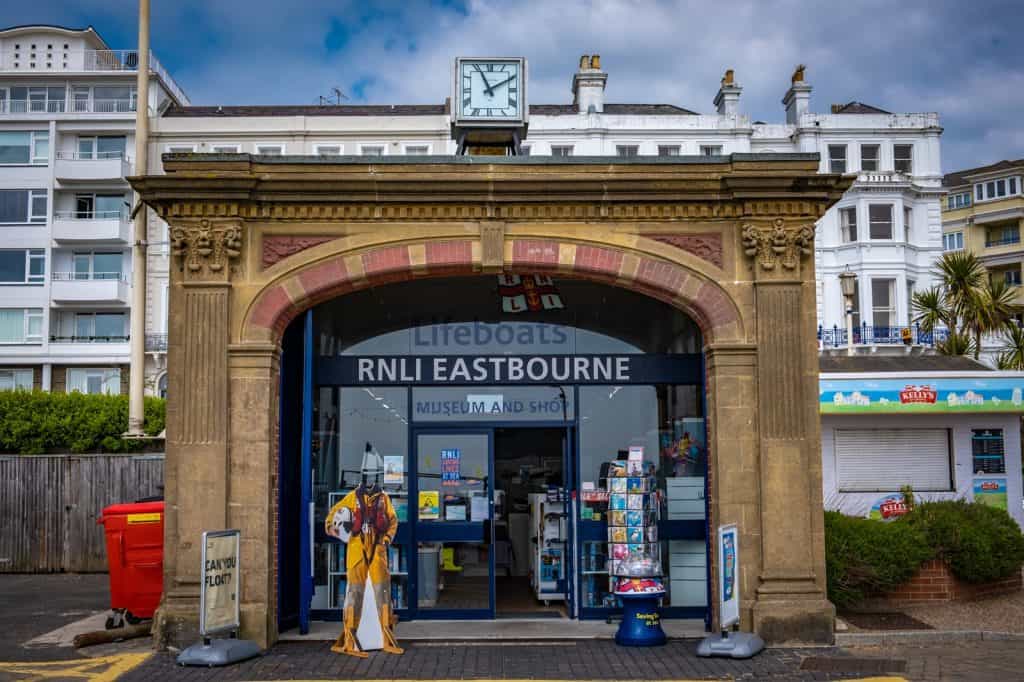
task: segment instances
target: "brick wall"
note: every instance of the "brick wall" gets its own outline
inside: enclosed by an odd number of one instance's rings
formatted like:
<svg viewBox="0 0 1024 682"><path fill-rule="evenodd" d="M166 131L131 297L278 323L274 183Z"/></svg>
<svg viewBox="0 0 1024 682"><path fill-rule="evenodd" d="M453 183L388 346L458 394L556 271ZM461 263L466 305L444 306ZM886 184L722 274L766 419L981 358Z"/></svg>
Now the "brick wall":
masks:
<svg viewBox="0 0 1024 682"><path fill-rule="evenodd" d="M1009 578L991 583L973 584L963 582L954 576L947 565L941 560L934 559L925 562L912 579L885 596L886 601L895 606L909 606L921 604L955 601L968 601L985 597L1001 596L1022 590L1022 575L1018 573Z"/></svg>

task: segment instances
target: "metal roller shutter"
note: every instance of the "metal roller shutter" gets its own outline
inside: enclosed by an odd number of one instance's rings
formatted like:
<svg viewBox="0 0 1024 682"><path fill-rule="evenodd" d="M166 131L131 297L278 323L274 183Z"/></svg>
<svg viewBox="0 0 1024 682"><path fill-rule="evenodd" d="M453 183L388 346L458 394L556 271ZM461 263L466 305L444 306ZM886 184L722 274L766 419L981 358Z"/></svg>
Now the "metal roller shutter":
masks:
<svg viewBox="0 0 1024 682"><path fill-rule="evenodd" d="M949 429L836 429L835 437L836 478L840 492L884 492L897 491L905 484L919 491L948 491L953 489Z"/></svg>

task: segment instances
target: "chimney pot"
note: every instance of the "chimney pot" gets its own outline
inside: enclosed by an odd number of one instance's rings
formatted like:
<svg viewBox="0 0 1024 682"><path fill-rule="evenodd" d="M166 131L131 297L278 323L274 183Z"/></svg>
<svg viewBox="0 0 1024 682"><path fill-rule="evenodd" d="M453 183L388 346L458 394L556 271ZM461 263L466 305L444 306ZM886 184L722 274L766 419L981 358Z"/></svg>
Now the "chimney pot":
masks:
<svg viewBox="0 0 1024 682"><path fill-rule="evenodd" d="M600 55L593 55L590 60L590 69L600 70Z"/></svg>
<svg viewBox="0 0 1024 682"><path fill-rule="evenodd" d="M786 123L799 125L800 117L804 114L809 112L811 85L805 82L805 64L798 64L791 77L791 84L782 101L786 112Z"/></svg>
<svg viewBox="0 0 1024 682"><path fill-rule="evenodd" d="M586 69L589 65L590 59L589 55L582 55L580 59L579 65L579 69L582 70Z"/></svg>
<svg viewBox="0 0 1024 682"><path fill-rule="evenodd" d="M831 104L831 105L830 109L832 114L838 114L844 105L840 104Z"/></svg>

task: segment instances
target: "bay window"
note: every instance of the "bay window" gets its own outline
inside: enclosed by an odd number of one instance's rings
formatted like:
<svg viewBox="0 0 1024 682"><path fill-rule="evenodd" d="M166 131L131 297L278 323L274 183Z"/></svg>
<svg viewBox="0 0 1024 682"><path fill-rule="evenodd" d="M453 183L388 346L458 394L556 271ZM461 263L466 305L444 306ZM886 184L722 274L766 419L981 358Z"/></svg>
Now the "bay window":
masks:
<svg viewBox="0 0 1024 682"><path fill-rule="evenodd" d="M896 313L895 300L895 279L871 279L872 310L872 323L875 329L875 337L885 334L885 330L895 326Z"/></svg>
<svg viewBox="0 0 1024 682"><path fill-rule="evenodd" d="M877 240L891 240L894 238L893 231L893 206L890 204L869 204L869 233L870 239Z"/></svg>
<svg viewBox="0 0 1024 682"><path fill-rule="evenodd" d="M844 243L857 242L857 214L856 207L841 208L839 212L840 217L841 235L841 241Z"/></svg>
<svg viewBox="0 0 1024 682"><path fill-rule="evenodd" d="M910 175L913 171L913 145L909 144L898 144L894 146L894 171Z"/></svg>

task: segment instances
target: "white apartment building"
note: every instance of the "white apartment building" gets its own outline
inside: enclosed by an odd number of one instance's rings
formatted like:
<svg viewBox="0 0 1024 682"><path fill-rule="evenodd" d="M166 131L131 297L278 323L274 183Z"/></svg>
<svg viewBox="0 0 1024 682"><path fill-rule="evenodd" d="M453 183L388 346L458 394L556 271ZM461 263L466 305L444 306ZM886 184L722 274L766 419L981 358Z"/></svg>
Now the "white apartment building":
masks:
<svg viewBox="0 0 1024 682"><path fill-rule="evenodd" d="M125 177L133 172L137 51L110 49L93 28L71 29L52 26L23 26L0 30L0 389L14 387L113 393L128 392L132 224L130 216L132 196ZM154 117L171 105L188 105L187 97L152 56L149 110Z"/></svg>

